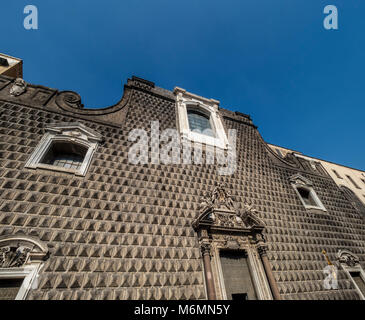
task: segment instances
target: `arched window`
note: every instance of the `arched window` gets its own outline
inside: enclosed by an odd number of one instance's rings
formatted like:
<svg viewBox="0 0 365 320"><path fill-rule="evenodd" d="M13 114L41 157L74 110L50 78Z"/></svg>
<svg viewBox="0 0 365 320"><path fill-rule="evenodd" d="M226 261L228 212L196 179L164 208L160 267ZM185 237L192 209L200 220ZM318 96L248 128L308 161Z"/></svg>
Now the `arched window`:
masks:
<svg viewBox="0 0 365 320"><path fill-rule="evenodd" d="M202 112L198 110L192 108L188 108L187 111L188 117L189 127L191 131L198 132L209 136L214 137L214 131L212 127L211 121L209 116Z"/></svg>
<svg viewBox="0 0 365 320"><path fill-rule="evenodd" d="M343 192L347 200L349 201L359 214L361 214L365 219L365 207L361 201L352 190L351 190L345 186L340 186L341 191Z"/></svg>

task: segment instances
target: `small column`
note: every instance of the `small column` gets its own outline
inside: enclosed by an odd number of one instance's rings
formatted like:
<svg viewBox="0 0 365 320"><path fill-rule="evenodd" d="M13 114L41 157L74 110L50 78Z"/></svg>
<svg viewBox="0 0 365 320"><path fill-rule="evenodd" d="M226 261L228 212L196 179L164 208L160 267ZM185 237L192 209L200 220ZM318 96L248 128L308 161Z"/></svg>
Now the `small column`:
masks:
<svg viewBox="0 0 365 320"><path fill-rule="evenodd" d="M207 288L208 300L216 300L216 295L215 291L213 275L211 266L210 255L210 244L205 242L201 244L201 248L202 252L203 260L204 265L205 277Z"/></svg>
<svg viewBox="0 0 365 320"><path fill-rule="evenodd" d="M275 300L281 300L281 298L277 284L274 276L272 272L270 263L267 257L266 246L265 244L260 244L257 249L260 255L267 277L273 296Z"/></svg>

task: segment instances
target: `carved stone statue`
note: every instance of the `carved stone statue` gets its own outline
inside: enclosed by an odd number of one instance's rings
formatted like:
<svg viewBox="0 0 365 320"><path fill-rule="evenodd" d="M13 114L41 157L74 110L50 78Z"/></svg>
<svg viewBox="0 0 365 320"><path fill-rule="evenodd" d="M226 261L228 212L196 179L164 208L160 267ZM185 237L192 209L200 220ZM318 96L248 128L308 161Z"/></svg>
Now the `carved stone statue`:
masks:
<svg viewBox="0 0 365 320"><path fill-rule="evenodd" d="M234 203L231 196L224 186L224 184L220 184L214 188L212 192L206 192L204 196L201 200L201 209L203 209L207 207L212 207L216 209L218 209L235 210L234 205Z"/></svg>
<svg viewBox="0 0 365 320"><path fill-rule="evenodd" d="M243 221L245 225L249 227L256 226L263 226L263 222L257 217L257 211L253 206L253 205L244 204L244 209L239 211L237 214L238 217Z"/></svg>
<svg viewBox="0 0 365 320"><path fill-rule="evenodd" d="M359 263L359 259L356 255L351 252L347 250L341 250L337 253L337 257L340 263L344 263L349 266L352 267L358 264Z"/></svg>
<svg viewBox="0 0 365 320"><path fill-rule="evenodd" d="M17 78L14 82L14 83L10 89L10 93L11 95L16 97L22 95L25 91L26 93L27 86L26 82L21 78Z"/></svg>
<svg viewBox="0 0 365 320"><path fill-rule="evenodd" d="M26 262L28 255L30 251L30 248L23 247L21 246L16 247L10 246L6 246L8 247L4 247L0 248L0 268L20 267Z"/></svg>

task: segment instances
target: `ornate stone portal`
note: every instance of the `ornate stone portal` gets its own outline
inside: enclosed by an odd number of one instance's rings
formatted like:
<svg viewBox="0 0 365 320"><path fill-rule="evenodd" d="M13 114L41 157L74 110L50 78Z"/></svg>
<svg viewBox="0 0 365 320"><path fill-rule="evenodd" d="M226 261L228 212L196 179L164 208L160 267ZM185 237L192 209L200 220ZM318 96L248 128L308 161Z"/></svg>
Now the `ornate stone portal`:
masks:
<svg viewBox="0 0 365 320"><path fill-rule="evenodd" d="M264 237L262 233L264 229L264 224L256 215L257 211L252 206L245 204L244 209L240 210L236 209L234 201L222 183L211 192L205 194L201 201L201 206L200 213L197 219L193 221L193 228L197 232L202 251L208 299L227 299L220 258L220 250L235 250L244 252L247 257L251 276L258 299L267 300L274 298L279 299L281 298L266 255L266 246Z"/></svg>

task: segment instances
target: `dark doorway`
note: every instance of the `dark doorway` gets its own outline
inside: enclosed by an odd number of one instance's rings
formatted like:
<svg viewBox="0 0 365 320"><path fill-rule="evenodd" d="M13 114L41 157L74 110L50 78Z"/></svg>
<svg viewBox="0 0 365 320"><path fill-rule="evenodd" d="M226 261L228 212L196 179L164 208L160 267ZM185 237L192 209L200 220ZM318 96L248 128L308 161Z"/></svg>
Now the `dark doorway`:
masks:
<svg viewBox="0 0 365 320"><path fill-rule="evenodd" d="M248 264L248 260L245 252L241 251L235 251L225 250L220 252L220 257L225 287L228 300L256 300L257 298Z"/></svg>
<svg viewBox="0 0 365 320"><path fill-rule="evenodd" d="M21 279L0 279L0 300L15 300L15 299L24 279L20 278Z"/></svg>
<svg viewBox="0 0 365 320"><path fill-rule="evenodd" d="M248 299L247 293L240 293L236 294L238 293L234 294L232 292L232 300L237 301L249 300Z"/></svg>
<svg viewBox="0 0 365 320"><path fill-rule="evenodd" d="M365 283L360 274L360 272L350 272L351 277L352 277L362 294L365 296Z"/></svg>

